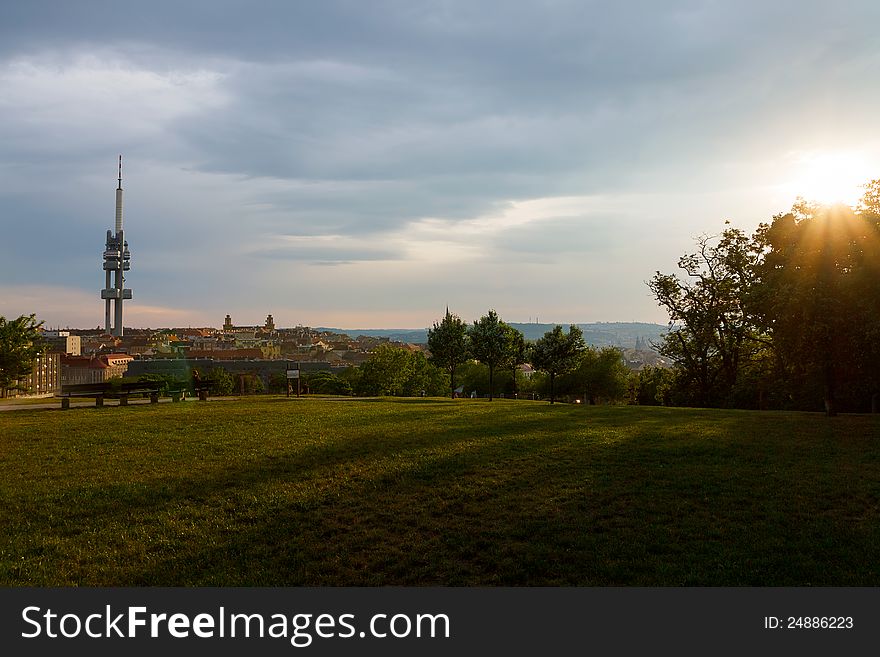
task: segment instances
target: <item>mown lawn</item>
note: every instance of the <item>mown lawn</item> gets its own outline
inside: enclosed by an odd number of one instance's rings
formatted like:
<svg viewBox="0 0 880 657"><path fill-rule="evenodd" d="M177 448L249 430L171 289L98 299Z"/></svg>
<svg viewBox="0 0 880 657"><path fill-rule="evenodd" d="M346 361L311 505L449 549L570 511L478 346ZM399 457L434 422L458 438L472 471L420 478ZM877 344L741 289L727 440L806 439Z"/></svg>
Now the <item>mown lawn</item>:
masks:
<svg viewBox="0 0 880 657"><path fill-rule="evenodd" d="M880 417L628 407L589 407L506 401L394 400L264 399L62 411L18 410L0 416L0 585L880 585Z"/></svg>

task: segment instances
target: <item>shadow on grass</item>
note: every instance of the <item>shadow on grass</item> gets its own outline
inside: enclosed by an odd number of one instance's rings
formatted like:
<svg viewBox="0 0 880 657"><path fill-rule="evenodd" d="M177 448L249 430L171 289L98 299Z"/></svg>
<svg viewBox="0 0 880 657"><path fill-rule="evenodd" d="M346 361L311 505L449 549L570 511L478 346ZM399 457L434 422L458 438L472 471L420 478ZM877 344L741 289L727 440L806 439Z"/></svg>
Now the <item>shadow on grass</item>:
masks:
<svg viewBox="0 0 880 657"><path fill-rule="evenodd" d="M49 518L29 517L27 521L53 528L53 541L31 535L29 554L17 554L32 563L65 559L65 541L110 545L109 552L72 568L67 583L102 585L384 585L396 584L513 585L701 584L730 585L832 584L877 585L880 539L874 517L880 495L877 450L860 437L847 444L812 422L799 425L799 436L787 435L792 418L716 413L619 412L615 410L552 406L532 407L527 417L494 417L491 423L475 422L478 405L461 415L443 416L443 431L418 432L438 417L429 403L401 422L385 418L353 443L342 431L327 444L299 446L289 453L268 454L209 473L164 477L140 483L78 488L60 497ZM58 583L50 579L36 582L36 574L20 569L17 583ZM849 486L839 473L848 469L862 478Z"/></svg>

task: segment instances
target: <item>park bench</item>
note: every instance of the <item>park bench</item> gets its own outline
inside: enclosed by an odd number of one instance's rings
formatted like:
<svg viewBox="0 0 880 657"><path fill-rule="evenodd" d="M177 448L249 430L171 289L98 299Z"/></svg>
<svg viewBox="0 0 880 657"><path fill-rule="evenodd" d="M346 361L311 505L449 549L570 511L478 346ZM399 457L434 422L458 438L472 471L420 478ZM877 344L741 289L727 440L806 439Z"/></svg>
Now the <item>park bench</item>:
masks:
<svg viewBox="0 0 880 657"><path fill-rule="evenodd" d="M120 384L114 384L107 382L85 384L62 384L62 392L56 396L61 397L62 409L68 409L70 405L70 399L84 397L96 398L96 407L103 407L105 398L118 398L121 406L127 405L130 395L144 395L149 394L151 403L158 403L159 387L149 383L131 382L124 382Z"/></svg>

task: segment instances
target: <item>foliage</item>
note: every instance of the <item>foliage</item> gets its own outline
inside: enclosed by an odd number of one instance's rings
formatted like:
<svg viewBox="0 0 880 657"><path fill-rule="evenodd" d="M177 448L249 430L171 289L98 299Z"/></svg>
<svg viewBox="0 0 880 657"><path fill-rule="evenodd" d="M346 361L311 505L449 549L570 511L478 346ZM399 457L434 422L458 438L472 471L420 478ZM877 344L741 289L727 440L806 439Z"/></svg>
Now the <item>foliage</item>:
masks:
<svg viewBox="0 0 880 657"><path fill-rule="evenodd" d="M866 407L871 392L876 394L880 385L877 368L880 364L880 295L877 282L880 271L880 230L870 215L862 215L845 206L822 207L799 203L788 213L775 216L771 224L761 225L756 238L766 251L754 297L757 310L772 339L781 379L792 396L814 408L819 398L828 414L835 414L841 403L847 411Z"/></svg>
<svg viewBox="0 0 880 657"><path fill-rule="evenodd" d="M326 370L321 370L310 373L307 377L307 382L310 393L316 394L351 396L353 392L352 388L349 382Z"/></svg>
<svg viewBox="0 0 880 657"><path fill-rule="evenodd" d="M577 325L571 325L568 334L563 333L561 325L556 325L552 330L545 333L543 337L536 341L531 350L531 360L534 368L545 372L549 375L550 389L550 399L551 405L555 400L555 380L557 376L567 373L577 366L579 356L585 348L582 331Z"/></svg>
<svg viewBox="0 0 880 657"><path fill-rule="evenodd" d="M507 324L500 320L496 312L490 309L487 314L474 322L473 326L468 329L471 347L471 352L474 358L488 367L488 390L489 400L493 400L494 390L494 370L509 361L511 357L511 345L512 335Z"/></svg>
<svg viewBox="0 0 880 657"><path fill-rule="evenodd" d="M236 380L234 386L243 394L251 395L252 394L262 394L265 390L265 386L262 379L258 374L252 373L240 373L232 378Z"/></svg>
<svg viewBox="0 0 880 657"><path fill-rule="evenodd" d="M648 285L670 317L670 330L658 350L676 365L667 392L667 401L674 404L760 408L824 409L831 416L839 410L880 410L880 236L880 179L866 184L866 193L856 211L844 205L824 206L798 201L789 212L776 215L769 224L761 224L752 237L729 227L717 238L699 238L697 253L683 256L678 262L686 277L656 273Z"/></svg>
<svg viewBox="0 0 880 657"><path fill-rule="evenodd" d="M630 373L629 382L629 393L631 403L642 405L670 405L671 398L670 391L674 374L671 369L657 366L647 366L638 371Z"/></svg>
<svg viewBox="0 0 880 657"><path fill-rule="evenodd" d="M427 334L431 363L449 372L449 381L451 396L455 397L457 367L468 360L470 352L470 341L468 335L468 327L458 315L451 314L447 307L446 314L441 322L435 322Z"/></svg>
<svg viewBox="0 0 880 657"><path fill-rule="evenodd" d="M579 354L575 367L569 372L561 376L559 382L559 391L563 393L573 395L593 405L600 399L611 402L624 399L628 391L628 378L629 372L623 361L623 354L618 348L612 347L597 348L589 346Z"/></svg>
<svg viewBox="0 0 880 657"><path fill-rule="evenodd" d="M40 328L44 322L37 322L35 315L23 315L13 320L8 320L0 315L0 396L5 397L8 390L19 390L23 388L19 382L30 374L36 360L44 350L41 337Z"/></svg>
<svg viewBox="0 0 880 657"><path fill-rule="evenodd" d="M684 391L687 403L702 406L729 406L737 378L753 356L761 349L764 339L749 311L749 292L755 278L755 268L760 257L760 247L740 230L728 227L716 238L705 236L698 238L698 252L680 257L678 264L687 277L683 281L676 275L657 272L648 284L658 302L669 314L671 327L658 349L660 353L674 362L679 372L680 390Z"/></svg>
<svg viewBox="0 0 880 657"><path fill-rule="evenodd" d="M232 394L235 389L235 379L223 367L214 367L204 380L207 384L211 395L218 395L223 396Z"/></svg>
<svg viewBox="0 0 880 657"><path fill-rule="evenodd" d="M167 395L169 390L183 390L189 388L190 382L179 378L172 374L165 374L150 373L144 374L137 377L136 381L140 383L148 384L157 386L161 395Z"/></svg>
<svg viewBox="0 0 880 657"><path fill-rule="evenodd" d="M356 391L359 396L431 396L443 394L446 388L447 380L445 374L435 366L431 364L422 352L412 352L402 347L386 344L377 347L366 362L360 366L360 374L357 384Z"/></svg>
<svg viewBox="0 0 880 657"><path fill-rule="evenodd" d="M511 372L511 376L510 380L512 385L511 394L515 399L518 395L518 381L523 377L518 367L528 361L529 351L523 333L510 325L506 325L507 335L507 348L506 367L510 368Z"/></svg>
<svg viewBox="0 0 880 657"><path fill-rule="evenodd" d="M285 372L275 372L270 374L269 379L269 393L284 394L288 391L288 380Z"/></svg>

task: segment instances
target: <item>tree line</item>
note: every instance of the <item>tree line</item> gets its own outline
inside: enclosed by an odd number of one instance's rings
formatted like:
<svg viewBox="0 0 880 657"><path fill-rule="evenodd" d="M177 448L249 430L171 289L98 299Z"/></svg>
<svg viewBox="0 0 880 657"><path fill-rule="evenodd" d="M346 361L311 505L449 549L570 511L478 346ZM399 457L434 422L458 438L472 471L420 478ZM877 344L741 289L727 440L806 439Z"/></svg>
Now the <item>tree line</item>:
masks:
<svg viewBox="0 0 880 657"><path fill-rule="evenodd" d="M880 179L866 184L866 192L855 209L845 205L826 206L798 200L789 212L776 214L769 223L761 223L752 235L726 225L720 235L698 237L695 252L683 255L677 263L682 274L655 273L648 285L659 304L669 313L670 329L657 349L675 365L670 378L661 384L668 403L677 405L822 410L831 416L840 411L877 411L880 387Z"/></svg>
<svg viewBox="0 0 880 657"><path fill-rule="evenodd" d="M469 326L458 316L447 310L445 316L428 330L428 349L431 363L444 370L448 377L450 396L455 397L458 392L466 392L469 387L463 384L457 387L457 375L472 362L481 364L488 372L487 390L490 401L494 398L498 371L508 373L512 396L517 397L525 383L532 395L547 396L553 404L560 394L594 403L600 398L614 400L626 397L628 376L621 351L613 347L598 349L585 345L582 330L576 325L571 325L566 333L560 324L534 342L527 342L522 333L499 318L493 309ZM520 366L527 363L543 375L521 383Z"/></svg>

